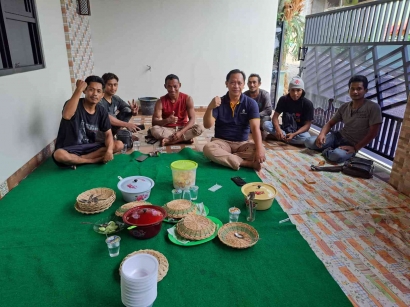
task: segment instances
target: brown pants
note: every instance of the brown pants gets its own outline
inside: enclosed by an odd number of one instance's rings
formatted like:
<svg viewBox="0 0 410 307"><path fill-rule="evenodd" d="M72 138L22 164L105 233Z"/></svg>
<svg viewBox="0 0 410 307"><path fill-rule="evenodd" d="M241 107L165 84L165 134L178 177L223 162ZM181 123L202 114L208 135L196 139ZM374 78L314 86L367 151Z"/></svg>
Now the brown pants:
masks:
<svg viewBox="0 0 410 307"><path fill-rule="evenodd" d="M243 160L252 160L255 154L256 149L255 144L249 141L238 142L230 141L225 140L216 138L212 138L211 142L205 145L203 150L204 155L209 159L214 162L231 168L238 171Z"/></svg>
<svg viewBox="0 0 410 307"><path fill-rule="evenodd" d="M157 126L153 126L150 130L152 136L157 139L161 140L165 138L168 138L177 131L174 127L165 127L159 126L155 125ZM183 138L185 142L192 139L202 134L205 128L201 125L195 124L183 134Z"/></svg>

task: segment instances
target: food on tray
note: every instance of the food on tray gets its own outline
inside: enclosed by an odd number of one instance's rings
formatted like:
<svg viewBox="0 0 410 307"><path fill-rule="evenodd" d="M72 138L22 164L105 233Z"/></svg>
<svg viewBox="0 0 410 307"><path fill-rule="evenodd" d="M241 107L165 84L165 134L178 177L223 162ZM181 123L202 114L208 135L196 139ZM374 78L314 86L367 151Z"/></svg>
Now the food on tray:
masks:
<svg viewBox="0 0 410 307"><path fill-rule="evenodd" d="M117 231L117 230L119 226L113 221L109 221L109 222L105 224L101 224L101 225L98 229L100 233L109 234L114 232Z"/></svg>

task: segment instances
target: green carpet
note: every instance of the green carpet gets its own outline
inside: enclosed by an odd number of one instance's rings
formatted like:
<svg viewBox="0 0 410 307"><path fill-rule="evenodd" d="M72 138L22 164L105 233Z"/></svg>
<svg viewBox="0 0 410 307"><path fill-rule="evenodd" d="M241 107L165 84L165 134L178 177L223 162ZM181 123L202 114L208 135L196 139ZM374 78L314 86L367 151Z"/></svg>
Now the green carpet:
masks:
<svg viewBox="0 0 410 307"><path fill-rule="evenodd" d="M290 221L279 225L278 221L287 217L276 202L270 210L256 212L256 221L251 224L259 231L261 239L254 247L244 250L235 250L224 245L216 238L210 242L192 247L183 247L175 245L168 240L166 229L172 225L164 223L159 235L149 240L136 240L124 231L119 234L122 238L120 256L109 258L104 236L93 232L92 225L80 224L85 221L94 222L113 213L124 202L117 186L117 176L145 175L155 180L155 186L148 201L161 206L171 199L172 180L170 162L181 159L189 159L198 162L197 184L200 188L198 201L203 201L210 210L210 214L226 223L228 219L227 208L237 206L243 210L239 221L246 222L244 200L239 188L229 179L234 176L244 177L247 182L260 181L254 171L246 169L234 171L207 161L202 154L187 148L177 154L164 154L157 158L150 158L141 163L133 159L140 154L116 155L114 161L104 165L90 165L78 167L76 171L65 169L58 169L50 158L0 201L0 207L2 216L0 224L0 297L2 306L122 306L120 294L119 264L127 254L140 249L152 249L160 251L167 257L170 267L167 275L158 285L158 296L154 306L280 306L350 306L350 302ZM109 187L116 191L117 199L110 209L97 215L84 215L77 212L73 207L77 194L94 187ZM224 187L214 193L207 190L216 183Z"/></svg>

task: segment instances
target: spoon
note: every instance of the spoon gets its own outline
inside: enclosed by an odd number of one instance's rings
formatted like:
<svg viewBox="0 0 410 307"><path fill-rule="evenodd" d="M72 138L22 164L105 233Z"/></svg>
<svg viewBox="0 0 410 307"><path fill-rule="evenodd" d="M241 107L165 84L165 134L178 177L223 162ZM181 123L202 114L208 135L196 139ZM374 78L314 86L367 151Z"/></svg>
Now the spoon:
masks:
<svg viewBox="0 0 410 307"><path fill-rule="evenodd" d="M236 232L234 234L235 237L242 239L243 237L244 236Z"/></svg>

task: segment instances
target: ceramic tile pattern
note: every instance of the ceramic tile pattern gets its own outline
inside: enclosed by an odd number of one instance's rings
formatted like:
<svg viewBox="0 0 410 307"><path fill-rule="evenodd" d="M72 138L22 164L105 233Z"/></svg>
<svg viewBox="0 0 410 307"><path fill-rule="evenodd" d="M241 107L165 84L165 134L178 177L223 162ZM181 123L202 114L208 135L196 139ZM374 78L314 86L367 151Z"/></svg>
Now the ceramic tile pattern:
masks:
<svg viewBox="0 0 410 307"><path fill-rule="evenodd" d="M71 83L74 91L75 87L75 81L78 79L82 79L93 74L94 66L93 53L92 49L90 25L88 16L82 16L77 14L77 0L60 0L61 5L65 36Z"/></svg>
<svg viewBox="0 0 410 307"><path fill-rule="evenodd" d="M400 134L399 136L399 140L395 155L392 171L390 178L389 183L393 186L399 191L409 196L410 196L410 161L409 157L410 151L410 96L409 96L404 116Z"/></svg>
<svg viewBox="0 0 410 307"><path fill-rule="evenodd" d="M293 223L348 297L354 306L410 306L409 263L409 237L410 221L408 217L410 212L410 198L397 191L390 185L376 178L368 179L359 179L346 176L341 173L319 172L311 172L309 165L316 165L324 159L319 153L306 149L278 151L267 150L267 163L259 174L263 181L272 184L278 191L276 198L280 206L290 217L289 223ZM306 177L315 181L311 184L307 183Z"/></svg>

